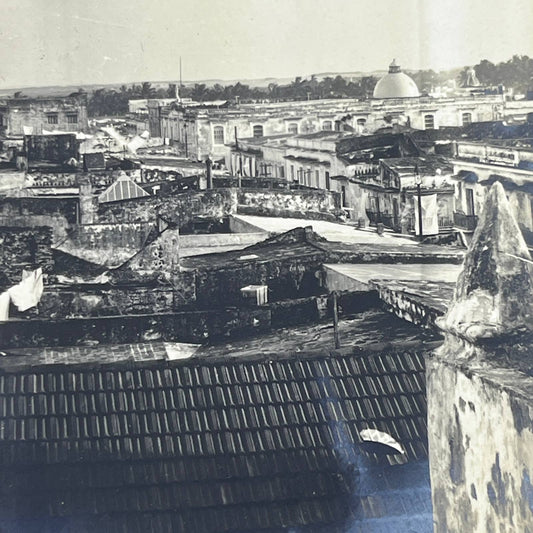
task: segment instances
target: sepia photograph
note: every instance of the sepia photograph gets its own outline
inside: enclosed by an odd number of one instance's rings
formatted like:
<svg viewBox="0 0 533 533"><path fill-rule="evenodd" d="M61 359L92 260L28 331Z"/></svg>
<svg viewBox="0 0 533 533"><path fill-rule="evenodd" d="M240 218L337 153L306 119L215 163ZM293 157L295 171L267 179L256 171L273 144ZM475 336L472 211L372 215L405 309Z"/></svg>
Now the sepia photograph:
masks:
<svg viewBox="0 0 533 533"><path fill-rule="evenodd" d="M533 533L533 4L532 0L152 0L2 0L0 31L0 533Z"/></svg>

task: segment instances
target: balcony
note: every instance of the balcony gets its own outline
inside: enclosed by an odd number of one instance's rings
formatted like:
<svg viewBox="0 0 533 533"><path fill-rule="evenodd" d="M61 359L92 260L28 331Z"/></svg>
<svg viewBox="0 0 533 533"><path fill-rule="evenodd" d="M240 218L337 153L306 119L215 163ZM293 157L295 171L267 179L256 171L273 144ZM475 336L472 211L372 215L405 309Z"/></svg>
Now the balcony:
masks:
<svg viewBox="0 0 533 533"><path fill-rule="evenodd" d="M458 212L454 212L454 226L459 229L467 231L473 232L477 226L478 218L476 215L467 215L463 213Z"/></svg>

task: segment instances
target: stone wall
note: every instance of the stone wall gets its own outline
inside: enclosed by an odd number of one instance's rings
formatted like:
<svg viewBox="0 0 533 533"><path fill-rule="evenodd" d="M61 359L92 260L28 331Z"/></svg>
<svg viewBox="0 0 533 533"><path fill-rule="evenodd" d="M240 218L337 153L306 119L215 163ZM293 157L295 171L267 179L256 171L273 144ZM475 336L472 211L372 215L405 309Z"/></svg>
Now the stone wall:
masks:
<svg viewBox="0 0 533 533"><path fill-rule="evenodd" d="M99 206L98 215L100 222L147 222L154 221L158 215L182 228L195 218L203 218L221 219L237 212L252 215L277 216L334 220L340 206L340 198L338 194L319 190L314 191L249 190L230 188L188 192L172 196L144 198L113 203Z"/></svg>
<svg viewBox="0 0 533 533"><path fill-rule="evenodd" d="M76 346L100 344L120 344L132 342L153 341L204 342L208 340L238 337L270 330L270 309L260 308L239 310L234 308L215 311L194 311L174 313L84 318L79 318L56 320L45 319L23 320L13 320L0 324L0 349L37 346Z"/></svg>
<svg viewBox="0 0 533 533"><path fill-rule="evenodd" d="M196 300L198 305L203 306L236 305L242 304L243 300L240 291L242 287L253 284L258 285L268 285L269 295L269 300L274 301L306 297L322 291L319 272L325 257L322 252L318 251L314 254L309 254L303 257L283 255L276 259L243 262L226 267L210 270L204 269L196 271Z"/></svg>
<svg viewBox="0 0 533 533"><path fill-rule="evenodd" d="M453 295L453 283L436 283L424 281L416 282L417 289L413 293L409 283L392 280L373 280L370 284L377 292L386 309L397 316L412 323L426 327L435 327L438 319L446 312L448 302Z"/></svg>
<svg viewBox="0 0 533 533"><path fill-rule="evenodd" d="M44 272L50 272L53 268L53 262L51 249L52 233L49 227L24 228L20 227L0 227L0 286L9 286L18 283L21 279L23 269L32 270L41 266Z"/></svg>
<svg viewBox="0 0 533 533"><path fill-rule="evenodd" d="M5 197L0 199L0 225L9 226L23 226L27 227L48 226L52 227L55 238L58 238L65 236L68 229L72 224L76 223L78 215L78 198L56 198L14 197Z"/></svg>
<svg viewBox="0 0 533 533"><path fill-rule="evenodd" d="M99 206L98 217L100 222L154 222L158 215L181 227L189 223L194 217L223 218L236 211L236 196L232 189L218 189L216 190L188 192L173 196L157 197L148 197L140 199L116 202Z"/></svg>
<svg viewBox="0 0 533 533"><path fill-rule="evenodd" d="M127 315L147 313L159 313L172 311L174 296L172 287L134 286L124 286L122 287L74 287L70 288L64 287L47 287L39 304L39 317L45 317L54 319L65 318Z"/></svg>
<svg viewBox="0 0 533 533"><path fill-rule="evenodd" d="M175 229L166 229L161 233L151 242L145 246L123 266L137 272L150 274L154 272L161 273L165 273L169 276L179 268L179 231Z"/></svg>
<svg viewBox="0 0 533 533"><path fill-rule="evenodd" d="M430 447L431 451L431 480L433 488L433 504L435 523L435 533L533 532L533 397L530 378L514 370L467 364L462 365L431 356L426 362L427 378Z"/></svg>
<svg viewBox="0 0 533 533"><path fill-rule="evenodd" d="M250 215L257 215L296 218L337 220L336 216L340 214L340 194L323 190L269 191L252 190L240 189L238 193L238 213Z"/></svg>
<svg viewBox="0 0 533 533"><path fill-rule="evenodd" d="M62 134L58 135L33 135L25 136L25 150L30 166L32 161L42 161L44 160L60 164L63 164L71 158L79 159L78 146L75 134L69 135Z"/></svg>

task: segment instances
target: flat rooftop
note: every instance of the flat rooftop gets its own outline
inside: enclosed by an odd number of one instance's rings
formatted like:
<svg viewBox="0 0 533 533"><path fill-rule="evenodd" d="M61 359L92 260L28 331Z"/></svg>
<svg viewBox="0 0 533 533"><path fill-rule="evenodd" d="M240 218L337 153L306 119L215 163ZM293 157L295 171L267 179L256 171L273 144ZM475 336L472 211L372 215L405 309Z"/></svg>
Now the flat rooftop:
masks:
<svg viewBox="0 0 533 533"><path fill-rule="evenodd" d="M341 275L365 284L367 284L372 280L433 281L438 282L455 283L463 265L456 264L438 263L418 263L416 264L325 264L324 268L334 271Z"/></svg>
<svg viewBox="0 0 533 533"><path fill-rule="evenodd" d="M267 217L244 215L233 215L233 217L256 227L259 231L263 231L275 233L282 233L295 228L306 226L311 226L313 231L329 241L333 241L354 244L387 244L397 246L411 245L423 248L425 246L419 244L411 238L404 235L399 235L387 230L382 236L378 235L375 229L358 229L350 225L325 221L293 218Z"/></svg>

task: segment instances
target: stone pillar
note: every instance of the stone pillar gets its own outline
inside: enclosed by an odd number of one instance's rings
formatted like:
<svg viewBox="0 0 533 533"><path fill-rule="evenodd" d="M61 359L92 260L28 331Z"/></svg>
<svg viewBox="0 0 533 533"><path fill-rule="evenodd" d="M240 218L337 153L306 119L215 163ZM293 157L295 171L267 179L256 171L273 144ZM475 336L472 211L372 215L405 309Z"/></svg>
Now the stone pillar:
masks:
<svg viewBox="0 0 533 533"><path fill-rule="evenodd" d="M428 426L430 465L435 533L533 532L533 325L533 275L531 258L518 226L512 215L503 187L497 182L490 190L447 313L439 323L445 334L445 342L427 361Z"/></svg>
<svg viewBox="0 0 533 533"><path fill-rule="evenodd" d="M79 224L91 224L95 222L97 217L97 200L94 196L91 182L89 176L81 176L78 178L79 190Z"/></svg>

